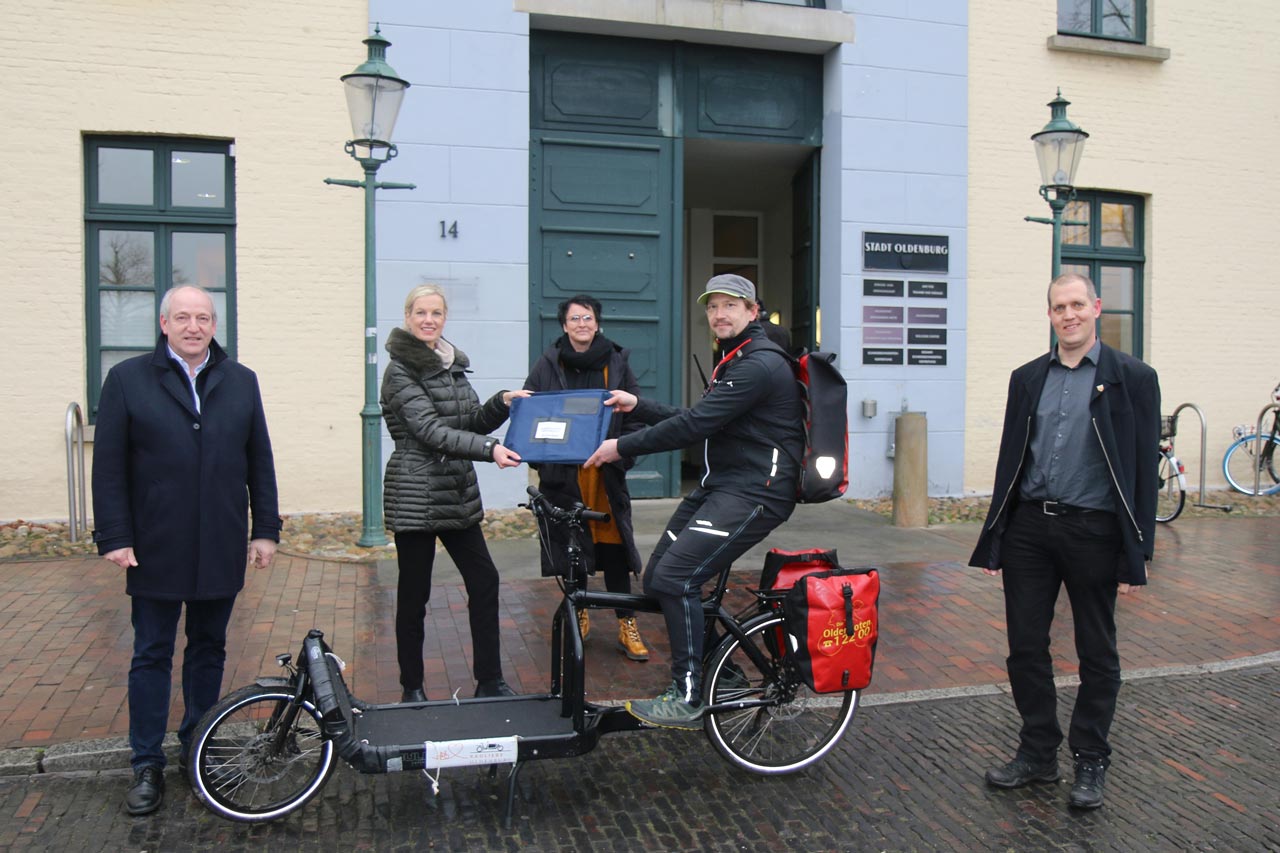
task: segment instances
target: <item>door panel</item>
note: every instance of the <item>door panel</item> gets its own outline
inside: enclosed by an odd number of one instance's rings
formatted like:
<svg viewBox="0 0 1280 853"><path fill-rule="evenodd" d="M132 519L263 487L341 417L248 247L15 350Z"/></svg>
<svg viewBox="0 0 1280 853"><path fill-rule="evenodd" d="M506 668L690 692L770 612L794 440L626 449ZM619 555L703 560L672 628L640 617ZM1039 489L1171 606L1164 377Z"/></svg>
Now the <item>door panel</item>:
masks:
<svg viewBox="0 0 1280 853"><path fill-rule="evenodd" d="M580 292L594 296L603 303L601 329L610 339L631 350L630 362L644 396L672 403L678 391L671 353L678 351L675 296L668 282L673 281L673 145L670 139L561 131L536 135L531 145L531 259L531 313L537 320L530 353L531 363L563 332L555 318L558 303ZM677 495L680 484L675 453L644 456L628 474L629 487L635 497L664 497Z"/></svg>

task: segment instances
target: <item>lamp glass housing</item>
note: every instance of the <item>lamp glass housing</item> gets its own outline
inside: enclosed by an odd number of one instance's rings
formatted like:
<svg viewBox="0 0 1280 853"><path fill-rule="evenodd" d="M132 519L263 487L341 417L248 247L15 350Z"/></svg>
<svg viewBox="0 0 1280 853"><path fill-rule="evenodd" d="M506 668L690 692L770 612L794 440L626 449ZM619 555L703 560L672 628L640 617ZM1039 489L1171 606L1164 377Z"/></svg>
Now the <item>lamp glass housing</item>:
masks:
<svg viewBox="0 0 1280 853"><path fill-rule="evenodd" d="M1041 177L1041 186L1069 187L1074 186L1076 173L1082 154L1087 135L1080 130L1057 130L1041 132L1033 135Z"/></svg>
<svg viewBox="0 0 1280 853"><path fill-rule="evenodd" d="M354 141L372 148L388 147L408 83L402 80L381 75L353 73L342 77L344 85Z"/></svg>

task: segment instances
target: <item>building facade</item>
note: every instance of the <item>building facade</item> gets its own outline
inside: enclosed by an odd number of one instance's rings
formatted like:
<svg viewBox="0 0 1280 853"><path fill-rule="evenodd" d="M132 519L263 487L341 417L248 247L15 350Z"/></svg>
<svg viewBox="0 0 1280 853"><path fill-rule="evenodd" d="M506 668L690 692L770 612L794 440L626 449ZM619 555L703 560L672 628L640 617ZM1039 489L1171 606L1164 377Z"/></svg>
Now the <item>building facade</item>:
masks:
<svg viewBox="0 0 1280 853"><path fill-rule="evenodd" d="M711 273L745 273L798 344L835 351L850 386L850 496L886 495L892 488L894 419L904 410L927 414L931 495L989 492L1009 370L1047 348L1050 230L1023 217L1047 215L1029 136L1048 121L1046 103L1060 87L1075 121L1090 133L1068 219L1062 263L1096 277L1104 302L1103 336L1160 370L1167 413L1184 401L1199 404L1209 420L1207 474L1214 487L1232 424L1254 420L1278 376L1228 343L1264 341L1268 328L1265 236L1276 216L1255 203L1275 181L1259 154L1277 120L1280 62L1267 47L1280 30L1280 14L1260 0L1246 0L1206 21L1160 0L1128 0L1100 9L1087 0L1008 5L957 0L796 0L477 0L468 4L381 0L216 9L177 0L163 19L98 2L0 13L11 73L34 52L43 85L5 99L11 129L44 115L39 151L10 134L1 189L11 214L0 240L12 273L4 282L0 438L10 458L0 471L0 519L67 517L64 411L74 400L91 416L108 365L154 344L157 297L171 283L200 282L220 300L220 340L259 374L272 428L284 511L354 510L359 506L363 328L360 194L322 184L325 177L360 177L341 145L351 134L337 78L364 58L360 39L379 21L392 67L411 83L394 136L400 154L378 176L418 187L378 196L378 345L402 318L404 293L425 280L444 284L451 302L446 336L470 355L480 395L520 385L531 361L557 334L555 303L579 291L603 301L602 330L629 348L644 391L673 402L696 400L711 348L695 298ZM647 460L632 473L635 495L677 495L683 460L674 454ZM478 465L487 505L512 506L522 496L527 472ZM1195 413L1182 412L1179 449L1197 475Z"/></svg>

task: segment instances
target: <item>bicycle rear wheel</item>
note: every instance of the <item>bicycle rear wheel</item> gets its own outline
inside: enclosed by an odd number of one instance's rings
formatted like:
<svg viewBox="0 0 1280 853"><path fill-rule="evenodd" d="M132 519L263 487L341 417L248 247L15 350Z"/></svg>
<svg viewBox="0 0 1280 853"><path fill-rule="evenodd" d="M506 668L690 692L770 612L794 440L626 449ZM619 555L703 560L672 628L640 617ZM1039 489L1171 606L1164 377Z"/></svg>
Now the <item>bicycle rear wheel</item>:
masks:
<svg viewBox="0 0 1280 853"><path fill-rule="evenodd" d="M1255 452L1258 443L1255 434L1236 440L1227 450L1223 462L1223 474L1232 488L1247 495L1261 494L1268 495L1280 492L1280 478L1275 459L1277 440L1272 436L1264 436L1261 453ZM1260 492L1254 492L1255 475L1261 468Z"/></svg>
<svg viewBox="0 0 1280 853"><path fill-rule="evenodd" d="M1159 488L1156 507L1156 521L1168 523L1177 518L1183 510L1186 496L1175 458L1162 451L1159 455L1157 480Z"/></svg>
<svg viewBox="0 0 1280 853"><path fill-rule="evenodd" d="M823 758L844 735L856 711L859 691L817 695L783 666L780 643L785 642L784 619L779 613L765 613L750 620L744 625L745 643L730 634L714 652L704 674L704 701L714 705L738 701L763 701L769 704L707 715L703 729L719 753L735 765L752 772L767 775L780 775L799 771ZM747 652L749 645L767 665L762 670Z"/></svg>
<svg viewBox="0 0 1280 853"><path fill-rule="evenodd" d="M309 700L295 706L290 690L253 684L225 696L202 719L192 743L191 781L198 798L215 813L234 820L250 822L272 820L299 808L316 795L332 773L335 764L333 742L324 739L319 711Z"/></svg>

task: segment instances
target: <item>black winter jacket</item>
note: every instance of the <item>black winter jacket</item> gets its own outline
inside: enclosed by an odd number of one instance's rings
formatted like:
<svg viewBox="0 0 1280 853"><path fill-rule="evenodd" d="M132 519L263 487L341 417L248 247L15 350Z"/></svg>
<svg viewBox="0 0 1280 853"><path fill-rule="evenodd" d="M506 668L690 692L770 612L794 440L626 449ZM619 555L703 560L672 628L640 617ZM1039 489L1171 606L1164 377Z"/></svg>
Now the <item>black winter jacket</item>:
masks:
<svg viewBox="0 0 1280 853"><path fill-rule="evenodd" d="M650 427L620 438L617 451L625 457L677 449L704 441L704 472L699 483L703 488L731 493L755 502L786 518L794 508L803 447L803 416L798 385L788 359L772 345L757 347L756 342L768 342L762 327L753 321L738 337L721 343L729 357L717 366L706 394L691 409L668 406L648 398L640 398L634 413Z"/></svg>
<svg viewBox="0 0 1280 853"><path fill-rule="evenodd" d="M472 460L491 461L497 439L486 435L504 422L509 414L500 391L482 405L466 377L469 359L456 347L453 365L446 369L436 352L399 327L389 334L385 347L391 358L383 377L380 405L395 447L385 469L384 502L386 525L392 532L460 530L475 525L484 518L481 497Z"/></svg>
<svg viewBox="0 0 1280 853"><path fill-rule="evenodd" d="M533 366L523 386L527 390L539 392L586 388L619 389L638 395L639 385L629 365L627 350L613 343L608 360L608 381L606 386L601 369L567 375L557 342L546 349ZM625 458L618 462L605 465L601 470L610 511L627 554L628 568L634 575L640 572L642 564L634 539L630 497L625 478L626 472L635 462ZM568 507L582 500L578 483L578 466L557 464L530 465L539 472L539 489L557 506ZM561 528L549 524L551 542L541 550L543 576L567 574L567 558ZM608 436L612 438L642 428L643 424L628 415L615 414L611 421ZM593 555L584 548L588 571L594 572Z"/></svg>
<svg viewBox="0 0 1280 853"><path fill-rule="evenodd" d="M1116 582L1138 585L1146 584L1145 562L1153 558L1157 485L1157 451L1160 422L1160 393L1156 371L1141 361L1103 344L1095 376L1096 385L1089 402L1091 424L1108 465L1114 508L1124 539L1123 555L1116 569ZM991 509L969 564L975 567L1002 569L1001 543L1018 500L1021 475L1035 425L1037 407L1048 373L1050 357L1048 353L1016 369L1011 375Z"/></svg>
<svg viewBox="0 0 1280 853"><path fill-rule="evenodd" d="M188 380L168 354L168 339L162 334L153 353L124 360L109 371L102 390L96 426L92 477L95 533L99 554L131 546L139 565L126 570L127 594L165 600L203 600L234 597L244 585L249 539L278 540L281 527L272 450L256 374L229 358L216 341L211 342L210 364L200 373L201 412L196 412Z"/></svg>

